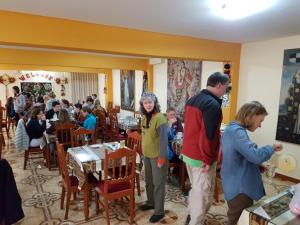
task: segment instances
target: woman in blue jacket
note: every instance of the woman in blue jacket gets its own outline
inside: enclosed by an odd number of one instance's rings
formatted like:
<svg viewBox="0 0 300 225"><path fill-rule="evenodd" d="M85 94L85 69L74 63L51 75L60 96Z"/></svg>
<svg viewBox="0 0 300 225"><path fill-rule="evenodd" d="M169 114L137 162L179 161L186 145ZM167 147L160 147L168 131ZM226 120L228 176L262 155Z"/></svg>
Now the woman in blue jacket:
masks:
<svg viewBox="0 0 300 225"><path fill-rule="evenodd" d="M88 107L83 107L82 111L83 115L86 119L84 120L83 127L88 130L92 130L91 131L95 129L96 123L96 118L92 113L91 109Z"/></svg>
<svg viewBox="0 0 300 225"><path fill-rule="evenodd" d="M26 126L26 130L30 140L30 142L29 146L32 147L36 147L40 146L41 140L42 142L43 133L46 129L46 119L44 113L40 107L33 107L32 112L31 110L30 118Z"/></svg>
<svg viewBox="0 0 300 225"><path fill-rule="evenodd" d="M268 114L264 106L260 103L256 101L252 101L243 105L238 112L236 116L236 121L230 123L223 133L221 141L222 147L223 159L221 169L221 173L222 183L225 199L228 205L228 225L236 225L237 222L243 210L249 207L253 204L253 200L258 200L265 195L265 192L259 168L260 164L270 159L274 151L282 151L282 144L267 145L260 148L248 138L247 131L253 132L260 127L266 115Z"/></svg>

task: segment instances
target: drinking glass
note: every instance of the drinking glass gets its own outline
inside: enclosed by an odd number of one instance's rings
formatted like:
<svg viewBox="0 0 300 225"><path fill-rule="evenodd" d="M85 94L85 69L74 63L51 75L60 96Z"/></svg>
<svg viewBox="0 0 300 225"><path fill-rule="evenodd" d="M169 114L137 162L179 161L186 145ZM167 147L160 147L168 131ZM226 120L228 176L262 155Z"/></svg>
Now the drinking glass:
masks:
<svg viewBox="0 0 300 225"><path fill-rule="evenodd" d="M266 172L266 176L268 179L268 183L271 185L273 185L273 178L275 175L276 166L275 165L271 163L267 163L266 166L266 170L265 174Z"/></svg>

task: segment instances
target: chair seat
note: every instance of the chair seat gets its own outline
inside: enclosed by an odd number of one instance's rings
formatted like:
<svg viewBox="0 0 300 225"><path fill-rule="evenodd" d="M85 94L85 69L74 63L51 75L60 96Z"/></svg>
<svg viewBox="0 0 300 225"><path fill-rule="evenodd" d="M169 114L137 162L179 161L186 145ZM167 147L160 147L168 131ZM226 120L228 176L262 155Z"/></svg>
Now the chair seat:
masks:
<svg viewBox="0 0 300 225"><path fill-rule="evenodd" d="M69 176L71 184L71 186L78 186L79 182L78 178L76 176L70 175Z"/></svg>
<svg viewBox="0 0 300 225"><path fill-rule="evenodd" d="M108 193L111 193L120 191L128 189L130 189L130 183L128 182L122 182L118 183L109 185L108 189ZM104 192L104 181L100 181L98 187L95 189L99 192Z"/></svg>

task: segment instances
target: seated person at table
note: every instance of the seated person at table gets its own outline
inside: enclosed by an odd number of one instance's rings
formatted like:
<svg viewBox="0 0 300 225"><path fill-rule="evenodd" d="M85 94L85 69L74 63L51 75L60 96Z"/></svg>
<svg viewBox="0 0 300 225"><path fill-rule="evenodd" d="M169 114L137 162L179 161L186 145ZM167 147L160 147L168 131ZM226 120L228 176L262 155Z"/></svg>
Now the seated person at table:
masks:
<svg viewBox="0 0 300 225"><path fill-rule="evenodd" d="M168 108L166 112L167 112L167 118L169 126L169 127L173 129L174 133L175 136L178 132L183 132L183 128L182 123L179 117L176 116L176 109L172 107L171 107L169 108Z"/></svg>
<svg viewBox="0 0 300 225"><path fill-rule="evenodd" d="M174 161L174 162L178 161L178 156L175 155L173 151L172 145L172 141L173 141L178 132L183 132L183 127L180 118L176 117L176 112L175 108L171 107L167 109L167 119L169 127L168 140L168 155L169 161ZM172 171L175 172L175 174L178 168L176 168Z"/></svg>
<svg viewBox="0 0 300 225"><path fill-rule="evenodd" d="M78 103L74 105L75 109L74 107L74 115L76 123L77 123L82 126L85 119L85 118L82 112L82 105L79 103Z"/></svg>
<svg viewBox="0 0 300 225"><path fill-rule="evenodd" d="M61 109L58 116L58 120L54 122L55 121L50 121L51 126L45 131L49 134L51 134L55 133L56 129L57 128L55 128L58 123L60 125L65 124L69 124L74 122L72 121L68 112L66 109Z"/></svg>
<svg viewBox="0 0 300 225"><path fill-rule="evenodd" d="M84 108L85 107L89 107L92 111L94 108L94 101L92 97L90 96L88 96L85 103L84 103L82 107Z"/></svg>
<svg viewBox="0 0 300 225"><path fill-rule="evenodd" d="M89 130L93 131L91 130L95 129L96 123L96 118L92 113L91 109L88 107L83 107L82 111L84 118L85 116L85 122L84 120L83 126L85 129Z"/></svg>
<svg viewBox="0 0 300 225"><path fill-rule="evenodd" d="M30 144L28 145L31 147L36 147L40 146L41 140L42 142L43 133L46 129L46 119L44 114L40 107L34 107L31 112L30 117L27 123L26 128L27 133L29 137Z"/></svg>
<svg viewBox="0 0 300 225"><path fill-rule="evenodd" d="M52 101L52 109L46 112L46 119L53 120L57 120L59 112L61 108L60 103L58 101L54 101L53 103Z"/></svg>
<svg viewBox="0 0 300 225"><path fill-rule="evenodd" d="M68 100L64 99L62 99L61 103L61 107L62 109L66 109L70 115L73 115L74 111L73 113L73 108L70 104Z"/></svg>
<svg viewBox="0 0 300 225"><path fill-rule="evenodd" d="M224 194L225 199L228 205L228 225L236 225L243 210L249 207L253 204L253 200L258 200L265 195L265 192L259 167L262 162L269 160L274 153L274 151L282 151L282 145L280 144L267 145L260 148L253 142L249 138L247 131L254 132L257 128L261 127L261 124L268 113L263 105L256 101L252 101L243 105L237 113L235 121L230 123L223 133L221 140L223 159L221 169L221 175Z"/></svg>

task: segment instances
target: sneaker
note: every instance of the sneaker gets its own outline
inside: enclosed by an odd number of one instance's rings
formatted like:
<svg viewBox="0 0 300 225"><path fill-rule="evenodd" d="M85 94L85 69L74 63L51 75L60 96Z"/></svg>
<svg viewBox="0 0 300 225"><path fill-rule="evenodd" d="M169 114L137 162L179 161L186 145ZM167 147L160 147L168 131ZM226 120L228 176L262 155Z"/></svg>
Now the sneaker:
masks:
<svg viewBox="0 0 300 225"><path fill-rule="evenodd" d="M150 205L145 204L141 206L140 205L140 209L143 211L145 211L149 210L154 209L154 206L150 206Z"/></svg>
<svg viewBox="0 0 300 225"><path fill-rule="evenodd" d="M185 225L189 225L191 219L190 215L188 215L185 222Z"/></svg>
<svg viewBox="0 0 300 225"><path fill-rule="evenodd" d="M164 216L165 215L152 215L149 220L150 223L155 223L161 220Z"/></svg>

